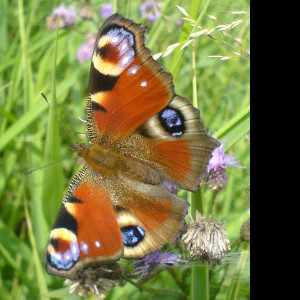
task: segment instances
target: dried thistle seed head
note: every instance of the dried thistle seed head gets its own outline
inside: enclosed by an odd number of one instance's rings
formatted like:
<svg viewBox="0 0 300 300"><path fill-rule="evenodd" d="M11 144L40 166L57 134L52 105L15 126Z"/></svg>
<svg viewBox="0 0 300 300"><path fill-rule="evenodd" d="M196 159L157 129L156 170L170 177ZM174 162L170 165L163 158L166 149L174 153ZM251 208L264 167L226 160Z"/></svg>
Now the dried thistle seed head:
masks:
<svg viewBox="0 0 300 300"><path fill-rule="evenodd" d="M76 294L82 297L86 297L90 294L94 294L99 299L104 299L106 294L108 293L109 288L115 286L116 282L121 276L119 265L117 263L110 265L103 265L91 266L78 271L76 278L69 288L69 294ZM66 279L65 284L67 284L71 281Z"/></svg>
<svg viewBox="0 0 300 300"><path fill-rule="evenodd" d="M248 220L244 222L241 228L240 233L241 236L243 240L249 243L250 243L250 219L248 219Z"/></svg>
<svg viewBox="0 0 300 300"><path fill-rule="evenodd" d="M182 242L184 246L190 253L190 257L195 260L199 260L203 261L212 262L214 261L220 264L222 256L227 253L230 249L230 244L225 231L222 227L225 222L220 222L219 219L213 222L210 219L206 220L197 210L196 215L196 220L191 223L187 231L182 237Z"/></svg>

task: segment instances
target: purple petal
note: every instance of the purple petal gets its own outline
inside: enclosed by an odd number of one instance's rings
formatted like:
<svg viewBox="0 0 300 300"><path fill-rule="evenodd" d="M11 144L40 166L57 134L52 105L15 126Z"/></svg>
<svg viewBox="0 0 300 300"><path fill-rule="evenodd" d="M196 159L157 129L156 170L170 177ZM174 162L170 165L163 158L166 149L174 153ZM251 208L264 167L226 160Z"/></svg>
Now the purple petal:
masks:
<svg viewBox="0 0 300 300"><path fill-rule="evenodd" d="M100 12L100 14L103 19L107 19L109 17L113 14L113 7L112 3L106 3L102 5Z"/></svg>

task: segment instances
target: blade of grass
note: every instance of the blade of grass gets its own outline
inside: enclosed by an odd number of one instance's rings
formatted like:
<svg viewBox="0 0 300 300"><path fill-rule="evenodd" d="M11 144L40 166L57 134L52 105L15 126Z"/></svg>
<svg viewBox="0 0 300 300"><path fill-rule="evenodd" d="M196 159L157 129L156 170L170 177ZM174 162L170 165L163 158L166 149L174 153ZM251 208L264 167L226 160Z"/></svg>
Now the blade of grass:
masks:
<svg viewBox="0 0 300 300"><path fill-rule="evenodd" d="M36 104L35 107L32 107L12 125L5 131L3 133L0 137L0 151L6 147L8 143L12 141L16 136L21 134L24 130L42 114L44 110L48 109L48 107L43 100L42 102ZM63 100L61 97L63 93L74 85L78 82L78 78L85 66L81 66L76 70L67 78L59 83L57 87L57 94L58 104ZM36 97L41 98L40 93Z"/></svg>
<svg viewBox="0 0 300 300"><path fill-rule="evenodd" d="M194 265L192 266L191 281L191 286L189 298L191 300L209 300L209 272L208 265L204 264L203 266L198 266ZM202 186L195 192L191 196L191 213L193 218L195 219L196 211L199 211L203 216L205 215L204 208L204 202ZM193 70L193 102L194 106L198 108L197 86L196 75L196 59L195 42L193 42L192 60Z"/></svg>
<svg viewBox="0 0 300 300"><path fill-rule="evenodd" d="M64 186L62 164L58 163L54 165L43 170L43 183L42 204L48 224L52 223L56 214L58 210L60 199L62 199ZM61 160L60 147L60 143L59 126L58 121L55 116L51 109L49 109L46 138L45 149L45 164ZM52 79L51 96L51 106L55 109L56 103L56 62L57 56L58 34L58 29L57 31L56 44L55 48L53 70Z"/></svg>
<svg viewBox="0 0 300 300"><path fill-rule="evenodd" d="M45 295L48 291L47 285L45 280L44 273L41 267L41 264L36 246L35 239L33 232L31 220L28 209L28 207L26 199L24 198L25 217L28 229L29 236L32 248L33 254L33 260L35 268L37 281L40 292L41 295ZM48 299L47 297L43 297L43 299Z"/></svg>
<svg viewBox="0 0 300 300"><path fill-rule="evenodd" d="M226 150L229 148L246 134L250 131L250 105L249 105L243 109L244 110L234 117L226 124L216 132L216 135L218 139L226 139Z"/></svg>
<svg viewBox="0 0 300 300"><path fill-rule="evenodd" d="M30 261L32 257L32 254L30 249L26 243L18 238L19 237L0 220L0 242L1 246L5 248L10 253L20 253L22 256L26 261Z"/></svg>

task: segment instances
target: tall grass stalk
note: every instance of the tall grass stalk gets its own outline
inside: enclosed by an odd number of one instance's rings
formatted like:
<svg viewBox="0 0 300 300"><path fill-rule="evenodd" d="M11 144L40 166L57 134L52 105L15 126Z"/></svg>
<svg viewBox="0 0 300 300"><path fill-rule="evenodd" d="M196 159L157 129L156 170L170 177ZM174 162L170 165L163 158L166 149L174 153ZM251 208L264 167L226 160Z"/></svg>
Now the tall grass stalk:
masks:
<svg viewBox="0 0 300 300"><path fill-rule="evenodd" d="M209 300L209 271L207 263L202 265L193 265L191 272L191 285L189 299L192 300ZM191 215L195 220L196 215L196 211L199 211L205 217L205 206L203 194L203 190L200 185L200 188L194 193L192 193L191 200ZM198 100L197 87L196 64L196 58L195 41L193 41L192 57L193 79L193 95L192 102L195 107L199 108Z"/></svg>

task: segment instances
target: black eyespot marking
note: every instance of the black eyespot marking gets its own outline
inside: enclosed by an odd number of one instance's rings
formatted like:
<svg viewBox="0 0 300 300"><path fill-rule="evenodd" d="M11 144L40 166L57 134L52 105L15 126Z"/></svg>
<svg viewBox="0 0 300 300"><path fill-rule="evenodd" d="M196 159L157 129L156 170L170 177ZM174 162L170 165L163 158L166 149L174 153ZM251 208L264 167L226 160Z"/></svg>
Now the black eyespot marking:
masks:
<svg viewBox="0 0 300 300"><path fill-rule="evenodd" d="M145 236L145 232L141 227L137 226L126 226L121 229L121 231L124 245L128 247L134 247L142 241Z"/></svg>
<svg viewBox="0 0 300 300"><path fill-rule="evenodd" d="M94 101L92 101L92 109L98 111L107 112L107 109L106 111L105 107L98 103Z"/></svg>
<svg viewBox="0 0 300 300"><path fill-rule="evenodd" d="M75 218L69 213L63 204L62 204L59 210L57 217L55 221L52 229L61 228L65 228L71 231L77 235L77 222Z"/></svg>
<svg viewBox="0 0 300 300"><path fill-rule="evenodd" d="M56 238L52 238L49 240L49 244L52 245L54 249L56 249L58 244L58 239Z"/></svg>
<svg viewBox="0 0 300 300"><path fill-rule="evenodd" d="M166 131L170 134L175 137L179 137L183 135L185 131L185 126L184 122L185 120L183 114L178 110L167 106L165 109L160 112L158 117L162 125Z"/></svg>
<svg viewBox="0 0 300 300"><path fill-rule="evenodd" d="M105 55L107 51L107 47L103 46L105 47L97 48L96 50L97 54L102 58L106 56Z"/></svg>
<svg viewBox="0 0 300 300"><path fill-rule="evenodd" d="M114 87L119 77L119 76L104 75L95 68L93 63L93 61L91 65L90 78L90 85L89 83L90 89L90 94L94 94L98 92L109 91L111 91Z"/></svg>
<svg viewBox="0 0 300 300"><path fill-rule="evenodd" d="M119 205L117 205L116 204L115 209L117 212L125 211L127 210L123 207Z"/></svg>
<svg viewBox="0 0 300 300"><path fill-rule="evenodd" d="M68 203L83 203L82 200L81 200L77 198L73 195L71 195L67 200Z"/></svg>

